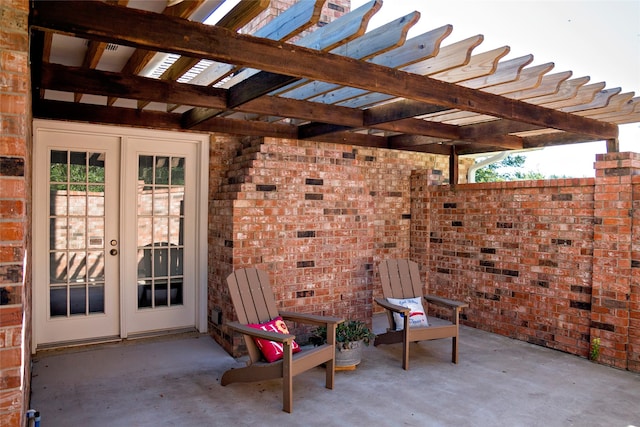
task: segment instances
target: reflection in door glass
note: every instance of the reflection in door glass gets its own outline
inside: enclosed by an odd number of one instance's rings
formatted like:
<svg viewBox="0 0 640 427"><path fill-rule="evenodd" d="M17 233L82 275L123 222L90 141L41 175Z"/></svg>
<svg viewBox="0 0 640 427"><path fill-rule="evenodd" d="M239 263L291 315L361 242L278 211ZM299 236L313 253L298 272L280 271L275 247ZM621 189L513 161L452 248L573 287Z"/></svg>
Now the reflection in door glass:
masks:
<svg viewBox="0 0 640 427"><path fill-rule="evenodd" d="M138 175L139 181L137 198L138 262L138 308L152 309L158 307L168 307L183 304L183 256L185 169L185 159L181 157L141 155L138 162Z"/></svg>
<svg viewBox="0 0 640 427"><path fill-rule="evenodd" d="M104 200L105 165L103 153L52 150L50 156L50 164L49 253L49 284L49 313L51 317L85 316L98 313L104 313L105 271L105 239Z"/></svg>

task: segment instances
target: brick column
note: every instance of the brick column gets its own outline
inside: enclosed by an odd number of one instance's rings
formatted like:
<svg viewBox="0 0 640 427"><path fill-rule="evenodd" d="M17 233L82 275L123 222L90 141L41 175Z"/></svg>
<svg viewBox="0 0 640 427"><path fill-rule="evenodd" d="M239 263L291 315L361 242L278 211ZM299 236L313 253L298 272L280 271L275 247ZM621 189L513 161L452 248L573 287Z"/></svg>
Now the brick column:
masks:
<svg viewBox="0 0 640 427"><path fill-rule="evenodd" d="M631 281L630 286L629 309L629 332L628 355L628 369L635 372L640 372L640 175L632 177L633 191L633 229L631 234L632 240Z"/></svg>
<svg viewBox="0 0 640 427"><path fill-rule="evenodd" d="M595 166L596 172L594 202L594 214L595 218L594 235L593 276L590 338L600 338L601 342L600 363L624 369L628 368L629 337L632 260L633 198L632 176L640 174L640 154L628 153L610 153L597 155Z"/></svg>
<svg viewBox="0 0 640 427"><path fill-rule="evenodd" d="M25 413L29 400L30 356L30 304L31 298L29 274L24 275L29 245L29 175L28 168L30 152L29 138L31 125L29 93L28 50L28 14L29 2L25 0L0 0L0 90L0 425L10 427L25 425Z"/></svg>

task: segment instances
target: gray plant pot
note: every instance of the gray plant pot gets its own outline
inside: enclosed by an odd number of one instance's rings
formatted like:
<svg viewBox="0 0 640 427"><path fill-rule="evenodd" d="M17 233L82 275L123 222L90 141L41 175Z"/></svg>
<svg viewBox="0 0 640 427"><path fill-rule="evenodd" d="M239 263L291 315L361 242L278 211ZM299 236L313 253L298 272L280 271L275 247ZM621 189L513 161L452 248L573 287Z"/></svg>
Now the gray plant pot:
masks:
<svg viewBox="0 0 640 427"><path fill-rule="evenodd" d="M361 361L362 355L362 349L364 345L363 340L349 343L349 348L345 348L340 345L336 345L336 352L335 359L336 367L349 367L358 365Z"/></svg>

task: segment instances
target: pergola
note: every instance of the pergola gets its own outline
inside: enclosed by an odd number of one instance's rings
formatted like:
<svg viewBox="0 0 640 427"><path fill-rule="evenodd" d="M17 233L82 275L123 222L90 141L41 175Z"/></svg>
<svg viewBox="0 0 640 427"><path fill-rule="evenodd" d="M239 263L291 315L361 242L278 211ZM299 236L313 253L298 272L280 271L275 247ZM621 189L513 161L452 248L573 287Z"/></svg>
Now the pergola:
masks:
<svg viewBox="0 0 640 427"><path fill-rule="evenodd" d="M268 0L243 0L214 26L188 19L202 14L203 0L161 3L162 11L139 10L135 1L122 0L105 2L34 2L30 16L34 117L140 126L159 129L186 130L318 141L450 155L451 183L457 182L458 156L602 140L607 140L607 151L618 151L618 125L640 122L640 98L602 83L589 83L589 77L572 78L571 71L553 73L553 64L532 65L533 55L501 61L510 52L508 47L473 54L483 41L482 34L449 45L445 42L453 28L448 24L407 40L407 31L420 19L417 11L366 33L368 21L382 6L381 0L374 0L324 26L317 26L324 0L301 0L251 35L240 34L239 30L269 6ZM167 58L172 58L154 76L145 76L153 58ZM120 61L107 61L108 55L119 50Z"/></svg>

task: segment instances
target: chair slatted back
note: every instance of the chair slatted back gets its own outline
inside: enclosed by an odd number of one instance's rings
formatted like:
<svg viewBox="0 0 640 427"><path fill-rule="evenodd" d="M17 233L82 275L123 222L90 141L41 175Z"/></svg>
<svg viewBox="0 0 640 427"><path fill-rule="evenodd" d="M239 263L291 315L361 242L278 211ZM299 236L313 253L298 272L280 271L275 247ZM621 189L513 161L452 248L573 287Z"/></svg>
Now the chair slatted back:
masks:
<svg viewBox="0 0 640 427"><path fill-rule="evenodd" d="M255 323L263 323L273 319L279 315L274 296L271 288L268 274L264 271L255 268L237 269L228 276L227 281L231 298L238 317L238 321L242 324Z"/></svg>
<svg viewBox="0 0 640 427"><path fill-rule="evenodd" d="M403 259L383 260L378 267L382 285L384 298L394 298L398 299L419 297L424 295L424 291L420 276L418 264L416 262Z"/></svg>

